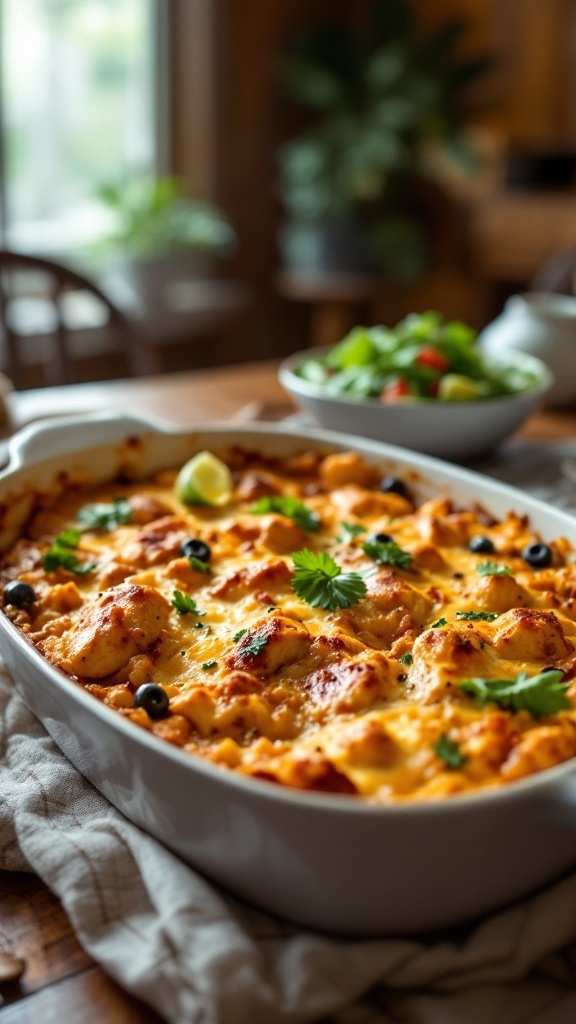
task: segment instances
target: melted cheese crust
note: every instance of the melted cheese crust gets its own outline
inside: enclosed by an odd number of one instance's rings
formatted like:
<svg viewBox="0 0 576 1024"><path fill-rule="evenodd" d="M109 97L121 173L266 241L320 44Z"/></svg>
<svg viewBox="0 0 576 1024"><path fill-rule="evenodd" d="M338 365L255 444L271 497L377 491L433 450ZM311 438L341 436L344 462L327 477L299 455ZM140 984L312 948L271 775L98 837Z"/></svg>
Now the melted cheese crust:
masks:
<svg viewBox="0 0 576 1024"><path fill-rule="evenodd" d="M303 455L279 462L236 450L227 456L236 483L231 503L222 510L182 506L173 493L177 467L144 484L112 484L88 493L70 489L51 506L39 508L2 565L2 584L17 579L33 585L37 600L26 610L5 604L4 611L44 656L101 701L153 734L228 769L300 789L355 794L375 803L427 800L504 784L576 756L576 707L537 719L525 711L509 712L489 703L482 707L458 688L458 681L471 676L510 679L554 667L564 670L570 700L576 701L576 567L571 546L562 537L549 543L554 557L551 568L532 570L520 556L524 546L540 539L526 519L511 512L500 522L475 503L459 508L443 496L415 507L408 498L379 490L380 473L354 453ZM329 552L344 572L368 570L366 597L347 608L332 611L311 607L294 592L292 553L305 548ZM75 553L80 563L96 563L84 576L60 567L48 572L41 567L46 551L64 529L78 528L77 513L85 504L113 502L120 494L130 502L132 520L111 530L85 530ZM320 530L310 533L279 512L253 513L258 498L278 495L295 497L320 516ZM413 557L410 567L377 566L360 547L371 535L386 533ZM137 687L150 680L164 688L169 698L168 712L158 719L133 704ZM480 576L475 569L487 556L470 553L468 540L478 534L491 538L496 552L487 557L510 569L510 575ZM212 549L206 573L179 552L186 538L199 538ZM458 745L462 764L451 768L435 749L442 735ZM172 602L176 589L194 600L197 612L180 613ZM493 621L468 620L456 615L467 611L496 613ZM342 524L356 524L356 537Z"/></svg>

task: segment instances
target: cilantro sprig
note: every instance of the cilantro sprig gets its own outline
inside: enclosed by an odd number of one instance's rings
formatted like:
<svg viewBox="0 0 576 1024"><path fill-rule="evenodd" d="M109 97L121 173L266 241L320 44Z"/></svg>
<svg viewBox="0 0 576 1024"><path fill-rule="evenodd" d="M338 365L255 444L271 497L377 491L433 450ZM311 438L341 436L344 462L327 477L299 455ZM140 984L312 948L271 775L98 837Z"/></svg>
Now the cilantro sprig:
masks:
<svg viewBox="0 0 576 1024"><path fill-rule="evenodd" d="M366 532L366 528L362 524L346 521L341 521L341 532L336 538L339 543L346 543Z"/></svg>
<svg viewBox="0 0 576 1024"><path fill-rule="evenodd" d="M478 574L482 576L499 575L511 575L512 573L511 569L507 566L495 563L492 561L488 560L477 565L476 570Z"/></svg>
<svg viewBox="0 0 576 1024"><path fill-rule="evenodd" d="M456 611L456 618L460 620L477 621L485 621L490 622L498 618L498 613L485 611Z"/></svg>
<svg viewBox="0 0 576 1024"><path fill-rule="evenodd" d="M77 548L82 537L82 531L74 528L66 528L57 537L54 543L66 548L73 549Z"/></svg>
<svg viewBox="0 0 576 1024"><path fill-rule="evenodd" d="M90 562L82 563L74 552L80 541L83 532L72 527L61 532L55 539L43 556L42 565L44 571L51 572L61 567L77 575L85 575L93 570L96 566L97 562Z"/></svg>
<svg viewBox="0 0 576 1024"><path fill-rule="evenodd" d="M188 562L191 568L197 571L210 574L211 572L210 566L207 563L200 559L192 555L188 557Z"/></svg>
<svg viewBox="0 0 576 1024"><path fill-rule="evenodd" d="M254 514L263 514L271 512L276 512L291 519L304 530L315 533L321 525L320 515L292 496L286 495L272 495L260 498L249 510Z"/></svg>
<svg viewBox="0 0 576 1024"><path fill-rule="evenodd" d="M410 568L412 561L412 556L394 541L385 542L373 540L362 543L361 547L364 552L378 564L383 565L388 565L405 569Z"/></svg>
<svg viewBox="0 0 576 1024"><path fill-rule="evenodd" d="M440 757L449 768L456 769L460 767L466 759L466 756L462 753L458 744L445 733L441 733L438 740L432 746L438 757Z"/></svg>
<svg viewBox="0 0 576 1024"><path fill-rule="evenodd" d="M514 679L487 679L475 677L463 680L457 684L464 693L476 698L482 704L492 702L507 710L519 711L526 710L535 718L571 708L572 704L566 694L569 684L562 683L563 674L562 670L550 669L529 677L526 672L522 672Z"/></svg>
<svg viewBox="0 0 576 1024"><path fill-rule="evenodd" d="M292 583L292 587L297 595L313 607L319 607L330 610L349 607L365 597L367 590L363 577L358 572L343 572L341 568L327 552L315 553L306 548L293 554L295 573Z"/></svg>
<svg viewBox="0 0 576 1024"><path fill-rule="evenodd" d="M120 525L129 523L132 519L132 512L131 507L127 499L118 496L112 503L96 503L83 506L77 513L77 519L86 530L105 530L112 531Z"/></svg>
<svg viewBox="0 0 576 1024"><path fill-rule="evenodd" d="M261 652L268 643L268 638L264 636L256 634L246 639L242 640L242 654L249 654L255 657Z"/></svg>
<svg viewBox="0 0 576 1024"><path fill-rule="evenodd" d="M174 606L180 615L190 614L191 613L197 616L202 616L206 615L206 612L198 608L195 599L179 590L174 590L172 599L170 603Z"/></svg>

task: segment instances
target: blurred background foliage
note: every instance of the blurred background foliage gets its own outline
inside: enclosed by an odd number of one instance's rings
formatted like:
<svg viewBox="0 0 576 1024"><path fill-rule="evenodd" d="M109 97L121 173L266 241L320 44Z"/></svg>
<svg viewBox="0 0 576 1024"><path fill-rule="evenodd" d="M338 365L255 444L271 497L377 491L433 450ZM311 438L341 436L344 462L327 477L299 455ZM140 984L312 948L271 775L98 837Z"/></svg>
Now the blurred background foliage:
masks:
<svg viewBox="0 0 576 1024"><path fill-rule="evenodd" d="M280 78L286 95L309 112L309 122L302 131L284 142L278 149L279 197L289 220L316 224L362 220L371 223L370 238L376 264L393 276L406 279L418 276L427 264L426 234L418 215L418 185L426 176L425 147L440 145L462 164L475 169L478 157L467 142L464 130L473 109L468 88L493 65L488 53L467 59L460 56L467 21L454 17L436 30L423 32L408 0L374 0L363 23L356 28L327 22L318 25L293 39L280 63Z"/></svg>

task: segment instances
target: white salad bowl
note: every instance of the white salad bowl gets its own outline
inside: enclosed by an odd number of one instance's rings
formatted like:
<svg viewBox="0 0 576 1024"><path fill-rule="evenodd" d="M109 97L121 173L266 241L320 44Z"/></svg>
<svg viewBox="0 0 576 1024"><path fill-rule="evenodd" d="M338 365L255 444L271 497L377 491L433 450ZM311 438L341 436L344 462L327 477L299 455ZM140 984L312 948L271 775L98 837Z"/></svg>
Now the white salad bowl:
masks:
<svg viewBox="0 0 576 1024"><path fill-rule="evenodd" d="M125 815L211 879L259 907L310 928L350 935L406 934L439 929L483 915L520 898L567 871L576 861L576 759L512 784L476 795L452 797L427 804L376 806L355 797L295 791L262 780L243 777L205 761L155 737L92 697L48 662L6 616L0 615L1 650L22 696L68 758ZM87 415L24 430L10 442L10 465L0 476L0 546L6 548L22 530L35 495L52 492L64 479L94 484L117 477L119 470L135 479L165 467L179 466L198 449L224 450L232 444L269 454L286 455L307 450L355 449L386 474L406 475L419 499L442 491L458 501L479 500L498 517L510 509L527 514L546 540L563 533L576 544L576 519L513 489L458 467L372 441L320 431L299 431L286 427L219 425L182 430L125 417Z"/></svg>
<svg viewBox="0 0 576 1024"><path fill-rule="evenodd" d="M535 410L552 383L552 374L541 360L520 352L509 352L491 359L492 365L508 369L513 368L534 375L535 383L533 388L510 395L470 401L441 401L434 399L405 400L392 404L384 404L376 399L359 399L332 392L323 385L315 384L298 376L297 369L304 361L325 356L330 348L317 348L297 352L284 361L279 370L280 383L296 403L317 425L395 444L417 451L456 461L463 461L484 455L520 427Z"/></svg>

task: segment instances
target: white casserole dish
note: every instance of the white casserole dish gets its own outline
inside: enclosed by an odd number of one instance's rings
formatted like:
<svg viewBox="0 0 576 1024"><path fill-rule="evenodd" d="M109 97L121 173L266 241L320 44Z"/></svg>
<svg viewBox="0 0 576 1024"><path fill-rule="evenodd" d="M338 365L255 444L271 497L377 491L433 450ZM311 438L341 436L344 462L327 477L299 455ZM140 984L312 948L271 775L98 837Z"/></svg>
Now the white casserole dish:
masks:
<svg viewBox="0 0 576 1024"><path fill-rule="evenodd" d="M354 935L403 934L443 928L487 913L521 897L562 874L576 863L576 759L495 791L433 803L385 807L368 806L356 798L288 790L261 780L243 778L206 762L154 737L100 703L49 664L4 615L0 615L1 650L23 697L70 760L125 815L201 871L237 895L265 909L312 928ZM218 425L182 431L157 423L125 417L100 415L65 419L25 429L10 442L10 466L0 475L1 547L10 544L28 515L30 491L51 490L59 474L91 483L114 477L122 466L146 474L162 467L181 464L197 449L239 444L281 455L309 448L352 448L382 466L383 472L406 475L423 498L441 489L459 499L476 498L500 516L510 508L527 513L546 540L563 533L576 545L576 520L513 489L469 471L385 444L322 431L298 431L287 427Z"/></svg>

